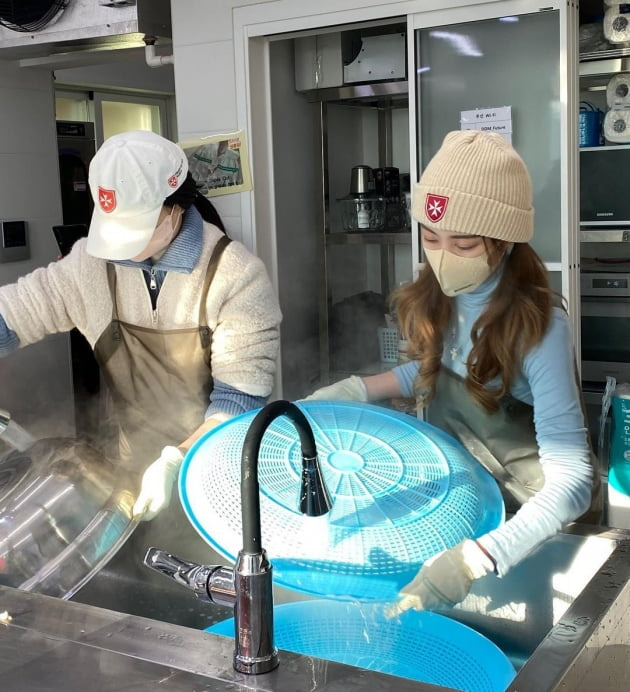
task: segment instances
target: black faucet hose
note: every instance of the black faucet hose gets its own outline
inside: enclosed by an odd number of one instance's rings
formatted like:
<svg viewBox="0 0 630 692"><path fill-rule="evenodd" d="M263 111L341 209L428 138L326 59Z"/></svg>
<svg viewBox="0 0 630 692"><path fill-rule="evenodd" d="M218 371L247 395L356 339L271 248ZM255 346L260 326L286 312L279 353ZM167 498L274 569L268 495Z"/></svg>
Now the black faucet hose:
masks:
<svg viewBox="0 0 630 692"><path fill-rule="evenodd" d="M279 416L285 415L292 421L299 435L303 458L312 459L317 456L316 444L311 427L303 413L295 404L285 400L278 400L267 405L256 415L249 428L244 441L241 462L241 507L243 527L243 552L247 554L255 554L261 552L260 506L258 474L258 457L263 435L270 424Z"/></svg>

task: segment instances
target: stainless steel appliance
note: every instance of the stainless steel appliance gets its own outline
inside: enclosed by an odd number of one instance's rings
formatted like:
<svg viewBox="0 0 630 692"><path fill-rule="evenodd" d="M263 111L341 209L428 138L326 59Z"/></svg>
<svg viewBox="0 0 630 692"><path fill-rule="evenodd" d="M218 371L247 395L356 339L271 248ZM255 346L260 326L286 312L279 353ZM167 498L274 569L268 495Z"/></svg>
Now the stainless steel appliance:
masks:
<svg viewBox="0 0 630 692"><path fill-rule="evenodd" d="M607 376L613 376L618 383L630 381L630 271L626 269L619 271L583 271L581 275L581 338L582 360L582 385L588 425L593 445L597 450L600 434L600 418L603 394ZM605 421L599 452L601 469L604 474L607 468L607 444L608 428Z"/></svg>
<svg viewBox="0 0 630 692"><path fill-rule="evenodd" d="M351 175L350 194L337 200L341 208L343 231L352 232L377 231L383 229L385 222L385 198L375 192L373 169L365 165L360 165L352 168Z"/></svg>
<svg viewBox="0 0 630 692"><path fill-rule="evenodd" d="M607 272L582 272L581 280L582 380L589 382L605 383L607 375L614 376L618 382L630 382L630 271L619 272L609 271Z"/></svg>

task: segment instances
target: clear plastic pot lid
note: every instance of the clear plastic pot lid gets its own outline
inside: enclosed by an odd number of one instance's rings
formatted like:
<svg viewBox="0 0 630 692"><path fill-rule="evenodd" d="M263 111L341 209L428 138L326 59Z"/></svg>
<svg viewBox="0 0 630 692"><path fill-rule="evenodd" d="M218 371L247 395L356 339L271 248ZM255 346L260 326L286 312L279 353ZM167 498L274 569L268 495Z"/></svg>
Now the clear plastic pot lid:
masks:
<svg viewBox="0 0 630 692"><path fill-rule="evenodd" d="M0 459L0 584L68 599L111 559L135 529L137 522L131 518L134 496L127 478L93 448L86 444L65 438L39 440L24 452L10 452Z"/></svg>

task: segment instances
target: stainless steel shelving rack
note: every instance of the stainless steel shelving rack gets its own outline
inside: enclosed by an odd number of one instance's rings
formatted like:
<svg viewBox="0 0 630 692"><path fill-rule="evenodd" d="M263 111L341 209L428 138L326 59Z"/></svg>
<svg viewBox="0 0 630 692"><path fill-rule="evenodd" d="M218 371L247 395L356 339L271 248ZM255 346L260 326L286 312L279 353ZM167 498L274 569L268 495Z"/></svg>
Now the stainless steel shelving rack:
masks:
<svg viewBox="0 0 630 692"><path fill-rule="evenodd" d="M319 307L320 369L322 385L337 378L331 371L329 321L332 298L327 269L327 248L339 245L380 245L381 288L384 295L388 295L393 287L395 245L411 245L411 231L389 232L332 232L330 225L329 168L328 155L328 104L340 104L351 107L376 109L378 114L378 163L380 167L391 166L393 141L392 126L392 113L396 108L408 108L408 82L404 80L309 90L303 93L308 101L319 105L322 181L321 186L323 226L318 245L318 252L320 260L320 276L318 302ZM367 368L366 373L378 371L378 363Z"/></svg>

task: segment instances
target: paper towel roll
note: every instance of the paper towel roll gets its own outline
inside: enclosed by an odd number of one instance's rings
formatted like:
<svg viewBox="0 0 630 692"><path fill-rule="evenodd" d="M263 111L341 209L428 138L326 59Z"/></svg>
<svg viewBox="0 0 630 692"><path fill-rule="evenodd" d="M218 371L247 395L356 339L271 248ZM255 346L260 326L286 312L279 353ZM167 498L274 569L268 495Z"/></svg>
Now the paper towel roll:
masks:
<svg viewBox="0 0 630 692"><path fill-rule="evenodd" d="M618 4L607 8L604 14L603 29L604 35L607 40L612 43L625 43L630 41L630 6L626 4Z"/></svg>
<svg viewBox="0 0 630 692"><path fill-rule="evenodd" d="M630 143L630 109L611 109L606 113L603 126L604 136L607 141L614 143Z"/></svg>
<svg viewBox="0 0 630 692"><path fill-rule="evenodd" d="M607 104L610 108L616 108L621 107L630 108L630 73L620 73L613 76L608 83L606 90Z"/></svg>

